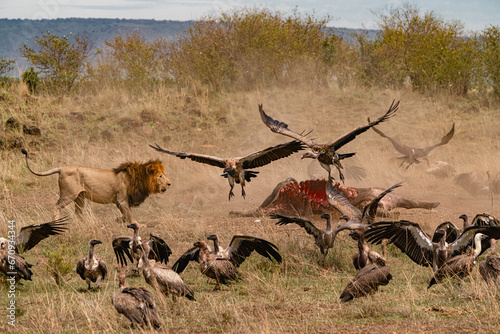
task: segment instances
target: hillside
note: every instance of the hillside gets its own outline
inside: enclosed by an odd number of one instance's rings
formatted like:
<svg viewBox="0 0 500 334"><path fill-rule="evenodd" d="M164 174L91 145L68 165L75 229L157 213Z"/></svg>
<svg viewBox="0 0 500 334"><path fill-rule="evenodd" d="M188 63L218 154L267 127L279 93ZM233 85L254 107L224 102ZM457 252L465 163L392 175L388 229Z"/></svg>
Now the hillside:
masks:
<svg viewBox="0 0 500 334"><path fill-rule="evenodd" d="M171 40L181 33L191 25L194 21L148 20L112 19L98 19L68 18L70 19L38 20L16 19L0 19L0 58L13 59L16 61L16 69L12 75L17 77L18 73L17 67L22 73L26 68L26 63L25 59L20 57L19 47L23 46L24 44L33 45L33 37L39 35L45 31L49 31L53 34L61 36L71 34L85 34L90 35L94 48L103 48L105 41L121 34L125 35L133 31L139 31L149 42L158 38L166 38ZM339 36L348 39L351 33L358 30L340 28L332 28L333 32ZM377 31L371 30L366 30L369 36L373 37Z"/></svg>

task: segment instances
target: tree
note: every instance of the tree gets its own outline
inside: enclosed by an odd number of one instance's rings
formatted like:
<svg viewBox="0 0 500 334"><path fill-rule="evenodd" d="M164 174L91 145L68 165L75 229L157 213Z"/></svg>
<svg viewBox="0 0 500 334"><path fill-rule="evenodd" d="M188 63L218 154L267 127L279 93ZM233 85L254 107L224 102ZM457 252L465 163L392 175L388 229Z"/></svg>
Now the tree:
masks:
<svg viewBox="0 0 500 334"><path fill-rule="evenodd" d="M482 46L483 54L482 61L486 79L487 80L487 84L492 86L495 94L500 97L500 26L490 26L484 30L480 38Z"/></svg>
<svg viewBox="0 0 500 334"><path fill-rule="evenodd" d="M39 69L41 76L48 85L56 89L62 89L66 91L70 91L76 81L84 75L86 66L91 49L90 40L89 36L85 35L81 36L71 35L74 39L74 43L69 40L67 36L61 36L53 35L48 31L41 36L34 36L36 48L28 47L26 44L20 49L22 57L26 58L33 67Z"/></svg>
<svg viewBox="0 0 500 334"><path fill-rule="evenodd" d="M5 77L9 72L13 70L13 65L15 61L3 58L0 58L0 77Z"/></svg>

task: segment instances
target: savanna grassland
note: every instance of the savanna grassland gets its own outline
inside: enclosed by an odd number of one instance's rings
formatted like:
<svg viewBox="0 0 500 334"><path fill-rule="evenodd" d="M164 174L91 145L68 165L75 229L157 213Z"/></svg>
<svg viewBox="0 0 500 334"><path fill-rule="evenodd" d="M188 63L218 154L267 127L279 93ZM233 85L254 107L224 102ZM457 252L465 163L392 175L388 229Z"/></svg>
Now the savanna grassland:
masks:
<svg viewBox="0 0 500 334"><path fill-rule="evenodd" d="M317 264L321 256L312 239L301 229L291 226L278 227L268 217L229 218L230 210L248 211L256 208L280 181L292 176L299 180L309 179L311 161L301 160L299 153L258 169L261 174L246 185L247 199L241 198L239 184L235 188L235 198L228 202L229 187L218 168L159 154L147 146L156 143L167 149L223 156L239 156L288 140L268 130L260 120L257 106L261 103L270 115L287 123L294 131L313 130L311 137L327 142L385 112L394 99L402 101L398 113L378 128L410 145L423 146L435 143L456 123L455 137L448 144L433 151L430 156L431 163L440 160L450 163L458 173L475 171L486 179L486 170L497 174L500 161L500 105L470 95L463 97L440 95L426 97L410 90L369 89L355 86L321 88L312 85L209 95L200 91L162 88L133 95L122 89L103 89L95 93L53 97L45 94L27 100L26 87L21 83L3 91L0 103L3 142L18 139L20 144L0 150L0 236L7 233L7 220L14 219L18 227L52 220L51 208L58 198L57 176L37 177L28 172L20 147L26 148L30 154L32 168L41 172L60 165L74 164L111 169L126 161L143 161L160 158L173 185L165 193L151 196L131 213L142 226L141 235L154 231L165 239L172 250L170 265L197 240L205 240L210 233L218 233L224 246L236 232L264 238L278 245L284 260L281 265L254 254L241 265L242 280L214 292L214 284L201 275L197 265L191 264L181 276L195 290L196 302L181 298L176 301L155 295L165 332L284 333L320 332L373 333L468 332L495 333L500 325L500 294L481 280L477 272L462 281L450 280L426 290L432 269L418 266L396 248L389 248L389 259L393 280L374 295L341 304L338 296L356 272L350 260L357 244L345 233L339 236L324 268ZM0 327L3 332L55 333L94 332L141 332L113 309L110 295L118 289L116 260L111 245L113 237L132 234L124 224L115 221L121 215L114 205L87 204L83 218L75 217L72 204L62 211L70 217L68 232L45 240L24 256L33 265L33 279L16 288L16 327L7 324L8 284L2 276L0 283ZM346 146L342 152L358 152L344 164L362 166L368 177L358 182L347 179L346 185L358 187L388 187L402 180L403 184L395 193L414 199L441 203L435 210L394 210L393 216L417 222L428 232L446 219L458 224L458 215L487 212L500 217L499 199L492 206L488 197L473 197L453 183L452 178L438 179L425 172L425 163L405 169L398 168L397 154L388 141L369 130ZM75 273L76 261L87 255L90 238L102 239L95 252L108 263L109 274L101 290L87 292L85 282ZM40 127L41 135L24 134L21 127L10 129L5 123L11 116L24 125ZM130 276L126 284L149 288L142 277ZM325 224L318 216L310 217L321 228ZM60 271L60 285L56 284L54 271Z"/></svg>

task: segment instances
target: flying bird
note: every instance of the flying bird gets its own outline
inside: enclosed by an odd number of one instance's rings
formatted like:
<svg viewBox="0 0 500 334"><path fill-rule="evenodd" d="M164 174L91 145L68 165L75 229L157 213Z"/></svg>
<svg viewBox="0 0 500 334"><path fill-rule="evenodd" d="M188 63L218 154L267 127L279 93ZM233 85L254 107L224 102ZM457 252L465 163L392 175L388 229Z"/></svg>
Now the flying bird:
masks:
<svg viewBox="0 0 500 334"><path fill-rule="evenodd" d="M89 291L91 288L91 282L96 283L96 288L101 288L101 284L102 280L106 278L107 272L107 267L105 261L100 258L94 257L94 247L98 244L102 244L101 240L94 239L89 240L89 252L87 257L85 257L78 261L76 271L82 279L86 281Z"/></svg>
<svg viewBox="0 0 500 334"><path fill-rule="evenodd" d="M267 115L263 109L263 105L259 103L259 110L263 123L273 132L281 134L290 137L303 143L309 147L312 151L303 154L302 158L308 158L317 159L323 168L328 172L329 178L331 177L331 165L338 169L340 179L344 182L344 176L341 171L343 167L340 160L351 157L356 153L341 154L336 151L353 140L359 135L365 132L372 127L383 122L393 116L398 109L399 102L393 102L388 110L383 116L372 122L362 125L339 137L332 142L325 144L318 144L313 140L302 134L297 133L289 129L287 124L274 119Z"/></svg>
<svg viewBox="0 0 500 334"><path fill-rule="evenodd" d="M387 138L391 142L393 146L397 151L403 155L402 157L398 157L398 159L402 160L400 167L406 162L408 164L405 169L405 170L409 168L412 164L418 164L421 162L419 159L425 160L429 166L430 165L428 155L431 151L440 146L447 144L452 138L454 134L455 128L455 123L454 122L451 130L443 137L439 143L422 148L416 148L408 146L395 139L388 136L378 129L374 127L371 128L382 137Z"/></svg>
<svg viewBox="0 0 500 334"><path fill-rule="evenodd" d="M122 266L127 266L127 257L133 264L135 260L135 265L133 269L134 273L138 271L142 262L142 240L139 234L139 227L137 223L133 223L126 226L133 229L134 233L132 237L126 236L120 236L113 239L112 244L117 261ZM170 248L163 239L154 233L150 233L150 237L147 243L151 249L149 255L149 259L155 260L157 262L166 264L172 252Z"/></svg>
<svg viewBox="0 0 500 334"><path fill-rule="evenodd" d="M224 173L222 176L228 179L230 187L229 200L234 196L233 189L235 183L241 183L242 197L245 198L245 182L250 182L252 178L256 177L259 172L250 170L249 169L261 167L279 159L287 157L294 153L304 149L304 145L299 141L291 141L254 152L243 157L225 158L194 153L176 152L169 151L162 148L157 144L148 146L160 152L176 156L182 159L188 158L194 161L222 168Z"/></svg>

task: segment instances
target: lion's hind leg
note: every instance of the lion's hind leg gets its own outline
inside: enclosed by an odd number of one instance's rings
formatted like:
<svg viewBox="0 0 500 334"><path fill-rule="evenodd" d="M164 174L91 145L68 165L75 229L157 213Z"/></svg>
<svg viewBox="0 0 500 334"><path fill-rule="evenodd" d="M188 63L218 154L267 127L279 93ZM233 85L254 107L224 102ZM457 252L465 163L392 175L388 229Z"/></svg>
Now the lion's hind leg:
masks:
<svg viewBox="0 0 500 334"><path fill-rule="evenodd" d="M85 203L85 192L80 192L74 201L75 203L75 214L80 217L82 216L83 211Z"/></svg>

